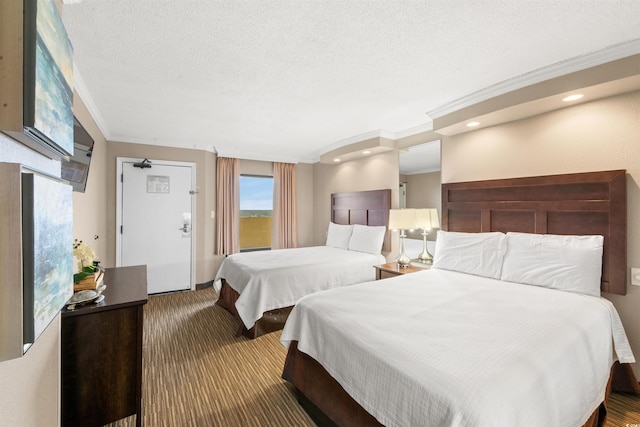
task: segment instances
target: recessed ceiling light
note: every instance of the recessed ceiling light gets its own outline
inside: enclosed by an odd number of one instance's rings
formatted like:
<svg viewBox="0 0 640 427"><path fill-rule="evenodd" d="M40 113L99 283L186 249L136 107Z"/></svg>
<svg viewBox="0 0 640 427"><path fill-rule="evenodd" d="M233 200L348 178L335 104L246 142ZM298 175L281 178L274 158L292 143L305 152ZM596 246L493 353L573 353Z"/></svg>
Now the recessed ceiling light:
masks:
<svg viewBox="0 0 640 427"><path fill-rule="evenodd" d="M562 101L567 102L574 101L580 99L585 95L582 94L575 94L566 97L562 99Z"/></svg>
<svg viewBox="0 0 640 427"><path fill-rule="evenodd" d="M475 127L479 125L480 123L476 121L471 122L467 123L467 127Z"/></svg>
<svg viewBox="0 0 640 427"><path fill-rule="evenodd" d="M371 153L370 152L369 150L368 150L366 150L361 153L366 155Z"/></svg>
<svg viewBox="0 0 640 427"><path fill-rule="evenodd" d="M332 161L336 162L340 162L342 160L340 158L336 158Z"/></svg>

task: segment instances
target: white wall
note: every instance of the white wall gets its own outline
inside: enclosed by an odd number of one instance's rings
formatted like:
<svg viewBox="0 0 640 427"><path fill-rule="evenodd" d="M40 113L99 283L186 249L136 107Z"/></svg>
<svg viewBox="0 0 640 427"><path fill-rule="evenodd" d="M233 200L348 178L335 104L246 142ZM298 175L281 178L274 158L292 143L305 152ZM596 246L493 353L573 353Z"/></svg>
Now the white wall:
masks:
<svg viewBox="0 0 640 427"><path fill-rule="evenodd" d="M583 104L523 120L442 139L442 166L441 175L443 183L478 180L623 169L627 170L627 267L640 267L640 90ZM620 314L636 358L640 359L640 287L628 285L627 296L608 294L602 295L613 302ZM636 364L633 369L640 379L640 370ZM631 273L627 270L628 284Z"/></svg>

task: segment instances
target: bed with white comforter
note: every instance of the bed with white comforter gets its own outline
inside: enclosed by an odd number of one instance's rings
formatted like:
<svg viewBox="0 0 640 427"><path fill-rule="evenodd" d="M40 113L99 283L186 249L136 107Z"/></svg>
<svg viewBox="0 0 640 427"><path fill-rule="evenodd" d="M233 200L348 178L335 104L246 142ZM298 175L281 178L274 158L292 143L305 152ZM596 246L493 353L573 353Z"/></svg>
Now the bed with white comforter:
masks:
<svg viewBox="0 0 640 427"><path fill-rule="evenodd" d="M235 304L238 313L246 328L250 329L267 311L292 306L302 297L309 294L339 286L346 286L375 279L375 270L373 266L387 262L381 254L376 255L364 252L353 251L327 246L312 247L241 253L228 256L223 262L217 274L214 285L218 293L222 287L221 278L225 280L230 287L240 294Z"/></svg>
<svg viewBox="0 0 640 427"><path fill-rule="evenodd" d="M386 232L386 226L369 226L357 224L337 224L330 221L325 246L320 246L240 253L231 255L225 258L214 280L214 287L218 295L217 304L231 312L242 323L239 332L250 338L255 338L259 336L282 328L291 309L301 297L320 291L342 286L346 286L375 279L375 266L387 262L381 252Z"/></svg>
<svg viewBox="0 0 640 427"><path fill-rule="evenodd" d="M508 282L449 271L432 269L391 279L332 290L301 299L290 315L280 339L287 346L295 340L299 350L317 360L359 404L385 426L580 426L603 399L614 355L622 362L633 362L633 356L618 316L611 303L603 298Z"/></svg>
<svg viewBox="0 0 640 427"><path fill-rule="evenodd" d="M618 314L611 303L600 296L600 278L603 243L602 236L566 236L517 233L457 233L438 231L434 265L431 269L384 280L335 289L302 298L291 313L281 336L282 343L290 349L283 376L293 382L300 392L322 397L327 389L314 386L324 375L311 379L317 362L359 406L384 426L581 426L592 419L603 401L614 362L631 363L635 360ZM302 368L296 365L300 352L316 361ZM319 408L330 413L338 401Z"/></svg>

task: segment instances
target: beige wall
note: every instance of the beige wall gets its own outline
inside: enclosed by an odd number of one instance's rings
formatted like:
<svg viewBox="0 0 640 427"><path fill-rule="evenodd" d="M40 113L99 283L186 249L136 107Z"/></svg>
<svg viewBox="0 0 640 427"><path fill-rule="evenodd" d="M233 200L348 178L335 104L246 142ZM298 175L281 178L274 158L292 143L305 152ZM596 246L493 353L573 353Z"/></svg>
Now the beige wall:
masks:
<svg viewBox="0 0 640 427"><path fill-rule="evenodd" d="M94 140L94 144L85 193L73 192L74 222L74 238L82 240L94 250L99 260L104 263L107 259L107 212L106 183L106 141L84 104L77 94L74 94L74 114L81 124Z"/></svg>
<svg viewBox="0 0 640 427"><path fill-rule="evenodd" d="M188 162L196 163L196 226L194 236L196 237L195 246L196 284L206 283L214 278L219 262L219 257L215 256L213 246L215 239L215 219L211 217L211 212L215 210L215 154L205 151L116 142L108 141L106 153L106 190L107 210L106 225L107 249L105 259L105 266L115 266L116 240L116 177L117 157Z"/></svg>
<svg viewBox="0 0 640 427"><path fill-rule="evenodd" d="M0 389L0 426L25 427L58 426L60 418L60 344L60 318L59 314L43 332L34 344L23 357L6 361L0 363L0 379L2 385Z"/></svg>
<svg viewBox="0 0 640 427"><path fill-rule="evenodd" d="M621 169L627 170L627 267L640 267L640 171L640 92L636 91L575 106L523 120L442 139L442 183L465 181ZM627 296L603 294L613 302L620 314L636 357L640 358L640 287L628 285ZM634 367L636 375L640 378L640 371L636 363Z"/></svg>
<svg viewBox="0 0 640 427"><path fill-rule="evenodd" d="M397 207L399 202L399 168L397 151L390 151L358 160L350 161L335 165L319 163L314 164L314 181L313 185L314 207L314 245L324 245L331 214L331 208L330 197L331 193L385 189L392 189L392 207ZM392 240L392 250L387 256L387 260L397 257L398 247L397 237L394 233Z"/></svg>
<svg viewBox="0 0 640 427"><path fill-rule="evenodd" d="M441 211L441 178L439 170L438 172L425 173L409 175L400 175L400 182L407 182L407 187L406 208L436 208L440 216Z"/></svg>
<svg viewBox="0 0 640 427"><path fill-rule="evenodd" d="M57 316L23 357L0 362L0 425L21 427L42 426L59 426L60 412L59 408L60 396L60 316ZM55 176L60 177L60 162L49 159L0 133L0 162L20 163ZM0 252L4 252L2 247L6 245L15 245L17 242L0 240ZM21 286L21 283L0 283L0 286Z"/></svg>
<svg viewBox="0 0 640 427"><path fill-rule="evenodd" d="M254 160L240 159L240 174L243 175L273 176L273 162L267 161L258 161Z"/></svg>

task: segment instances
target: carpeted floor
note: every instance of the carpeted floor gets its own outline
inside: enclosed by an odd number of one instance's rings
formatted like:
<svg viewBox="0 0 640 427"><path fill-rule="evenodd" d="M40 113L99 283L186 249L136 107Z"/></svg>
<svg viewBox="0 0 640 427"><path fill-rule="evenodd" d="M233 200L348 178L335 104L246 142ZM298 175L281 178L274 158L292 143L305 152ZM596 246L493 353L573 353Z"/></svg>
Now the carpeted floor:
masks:
<svg viewBox="0 0 640 427"><path fill-rule="evenodd" d="M145 310L143 358L143 426L153 427L208 426L242 427L291 426L316 426L298 404L288 384L280 378L286 353L279 341L280 332L271 333L254 340L234 336L238 324L225 310L213 304L216 295L211 287L200 291L151 296ZM610 400L608 426L623 427L640 427L640 396L613 393ZM135 426L134 416L109 425L113 427Z"/></svg>
<svg viewBox="0 0 640 427"><path fill-rule="evenodd" d="M287 350L279 342L280 332L272 333L253 340L235 336L238 324L225 310L213 304L215 297L213 289L152 296L145 308L143 355L143 426L256 426L316 426L298 404L288 384L280 378ZM135 425L134 416L111 425L117 427Z"/></svg>

